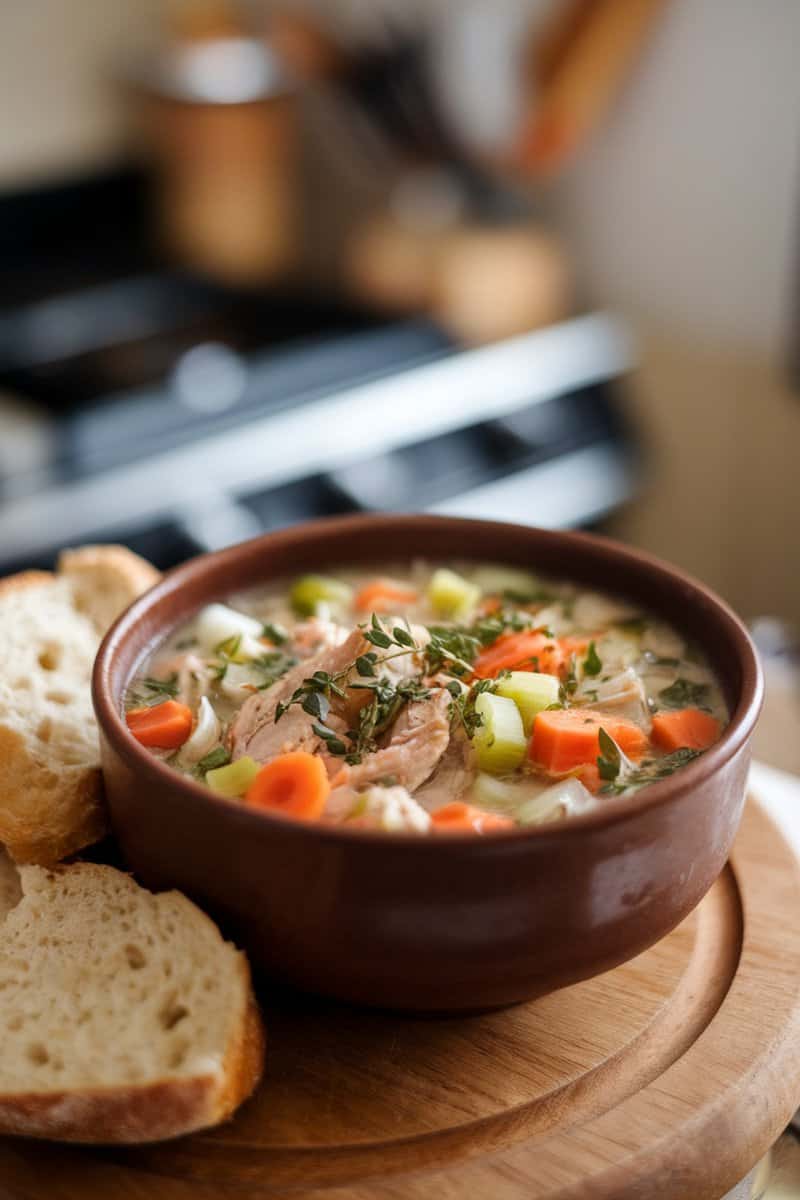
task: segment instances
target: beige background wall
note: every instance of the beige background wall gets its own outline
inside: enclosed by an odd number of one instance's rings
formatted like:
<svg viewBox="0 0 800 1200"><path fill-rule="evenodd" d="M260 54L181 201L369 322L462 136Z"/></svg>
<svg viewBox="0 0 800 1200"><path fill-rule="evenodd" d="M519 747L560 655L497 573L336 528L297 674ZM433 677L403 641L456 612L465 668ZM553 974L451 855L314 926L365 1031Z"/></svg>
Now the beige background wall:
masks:
<svg viewBox="0 0 800 1200"><path fill-rule="evenodd" d="M575 169L550 198L553 214L575 249L587 294L632 315L642 337L644 370L630 398L653 451L644 501L614 523L617 532L680 562L715 585L749 616L771 611L800 621L800 393L790 385L786 368L791 334L800 342L800 70L800 6L793 0L677 0L667 6L663 21L613 117Z"/></svg>
<svg viewBox="0 0 800 1200"><path fill-rule="evenodd" d="M67 175L114 160L123 149L125 136L124 106L114 79L119 63L154 36L165 0L0 0L0 188L18 186L52 176Z"/></svg>

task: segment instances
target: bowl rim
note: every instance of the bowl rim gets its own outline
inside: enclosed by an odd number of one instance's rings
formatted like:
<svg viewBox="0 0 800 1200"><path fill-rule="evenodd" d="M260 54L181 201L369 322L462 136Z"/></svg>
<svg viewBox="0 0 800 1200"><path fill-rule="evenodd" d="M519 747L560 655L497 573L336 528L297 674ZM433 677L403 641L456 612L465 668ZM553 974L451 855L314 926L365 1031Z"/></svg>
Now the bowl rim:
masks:
<svg viewBox="0 0 800 1200"><path fill-rule="evenodd" d="M571 838L605 829L667 804L681 793L699 787L726 762L732 759L751 735L763 703L764 677L756 649L744 624L725 601L699 580L653 555L598 534L544 529L532 525L415 513L369 514L325 517L273 531L223 549L199 555L170 570L118 617L103 639L96 655L92 676L92 699L99 726L113 750L142 780L163 785L253 831L273 830L338 843L429 847L474 846L478 853L494 845ZM601 808L573 815L563 822L497 831L480 838L469 832L454 832L438 837L421 837L418 833L385 831L298 821L283 815L253 810L220 795L162 762L132 737L114 703L111 682L115 659L120 649L136 631L142 618L163 599L197 576L210 561L220 565L256 552L262 545L290 544L309 537L332 536L352 529L382 527L388 530L407 527L411 522L423 533L431 528L503 532L506 536L531 532L578 554L591 545L638 569L644 568L678 583L713 614L714 620L725 626L737 646L742 682L738 702L718 742L672 775L651 784L630 796L611 797Z"/></svg>

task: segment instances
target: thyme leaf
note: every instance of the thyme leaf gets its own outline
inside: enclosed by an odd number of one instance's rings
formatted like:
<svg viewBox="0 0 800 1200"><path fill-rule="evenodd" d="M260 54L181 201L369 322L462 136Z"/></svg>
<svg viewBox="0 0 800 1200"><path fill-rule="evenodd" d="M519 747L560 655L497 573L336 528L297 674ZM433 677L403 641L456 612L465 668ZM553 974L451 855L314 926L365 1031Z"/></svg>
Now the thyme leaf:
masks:
<svg viewBox="0 0 800 1200"><path fill-rule="evenodd" d="M476 710L475 704L478 696L486 692L495 692L499 680L510 673L505 671L499 673L497 678L483 678L474 682L468 691L464 691L460 684L456 681L446 687L452 697L448 709L452 720L456 720L462 725L467 736L472 739L477 729L484 723L482 717Z"/></svg>
<svg viewBox="0 0 800 1200"><path fill-rule="evenodd" d="M563 682L559 688L559 707L568 707L578 687L577 668L577 658L574 652L569 655L567 671Z"/></svg>
<svg viewBox="0 0 800 1200"><path fill-rule="evenodd" d="M264 622L262 629L262 636L271 642L274 646L283 646L288 640L289 636L284 627L276 623L268 622Z"/></svg>
<svg viewBox="0 0 800 1200"><path fill-rule="evenodd" d="M297 664L297 659L287 655L280 651L275 651L267 653L259 658L252 661L251 666L263 675L263 682L258 685L258 690L262 691L270 687L281 678L290 669Z"/></svg>
<svg viewBox="0 0 800 1200"><path fill-rule="evenodd" d="M338 756L344 756L347 749L344 742L342 741L337 733L326 726L315 722L312 726L313 731L319 738L325 742L329 752L333 755Z"/></svg>
<svg viewBox="0 0 800 1200"><path fill-rule="evenodd" d="M583 668L584 674L594 677L600 674L603 668L602 662L597 652L594 639L589 644L586 658L583 663Z"/></svg>
<svg viewBox="0 0 800 1200"><path fill-rule="evenodd" d="M607 781L613 781L618 778L622 765L622 753L613 738L601 727L598 733L599 746L601 753L596 759L600 778Z"/></svg>

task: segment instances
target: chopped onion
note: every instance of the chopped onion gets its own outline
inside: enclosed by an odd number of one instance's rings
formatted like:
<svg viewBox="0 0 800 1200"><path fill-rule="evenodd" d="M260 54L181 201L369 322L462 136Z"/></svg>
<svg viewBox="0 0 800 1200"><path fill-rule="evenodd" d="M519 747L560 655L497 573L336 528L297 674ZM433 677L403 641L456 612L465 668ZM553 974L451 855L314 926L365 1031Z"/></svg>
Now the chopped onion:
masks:
<svg viewBox="0 0 800 1200"><path fill-rule="evenodd" d="M563 604L558 602L538 610L534 615L533 620L536 627L544 627L550 629L557 637L570 633L573 627L571 619L566 617Z"/></svg>
<svg viewBox="0 0 800 1200"><path fill-rule="evenodd" d="M597 801L581 782L573 776L560 781L524 803L517 812L517 820L522 825L534 825L562 819L567 816L587 811L596 806Z"/></svg>
<svg viewBox="0 0 800 1200"><path fill-rule="evenodd" d="M219 682L218 687L224 695L235 702L240 703L264 684L264 675L248 664L229 663L226 668L225 673Z"/></svg>
<svg viewBox="0 0 800 1200"><path fill-rule="evenodd" d="M603 665L604 674L624 669L632 665L640 657L640 640L638 635L615 629L602 635L596 641L596 649Z"/></svg>
<svg viewBox="0 0 800 1200"><path fill-rule="evenodd" d="M256 619L222 604L216 603L204 607L198 615L195 622L195 634L206 652L211 653L219 646L230 639L237 637L241 639L239 653L242 658L255 658L264 653L264 645L259 641L263 628L262 624Z"/></svg>
<svg viewBox="0 0 800 1200"><path fill-rule="evenodd" d="M220 731L220 724L215 712L207 697L203 696L200 700L195 727L190 737L184 744L181 750L181 759L189 765L199 761L218 743Z"/></svg>
<svg viewBox="0 0 800 1200"><path fill-rule="evenodd" d="M575 696L589 708L598 708L605 712L609 711L617 715L633 721L649 733L652 724L652 720L642 679L631 666L610 678L598 681L590 677L583 679Z"/></svg>

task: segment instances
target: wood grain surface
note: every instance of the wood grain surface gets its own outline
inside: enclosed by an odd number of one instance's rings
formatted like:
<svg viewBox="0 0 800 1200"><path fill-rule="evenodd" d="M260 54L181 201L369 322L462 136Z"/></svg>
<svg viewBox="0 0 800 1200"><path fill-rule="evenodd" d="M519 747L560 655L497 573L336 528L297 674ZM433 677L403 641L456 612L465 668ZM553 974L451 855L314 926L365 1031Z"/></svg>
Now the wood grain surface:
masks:
<svg viewBox="0 0 800 1200"><path fill-rule="evenodd" d="M530 1004L468 1018L418 1018L350 1009L305 997L271 995L262 987L269 1039L266 1079L258 1093L225 1128L159 1146L128 1150L71 1148L7 1139L0 1142L0 1196L23 1200L203 1200L291 1195L315 1200L719 1200L764 1154L800 1101L800 868L779 833L759 808L750 801L730 864L696 911L661 943L618 969Z"/></svg>

